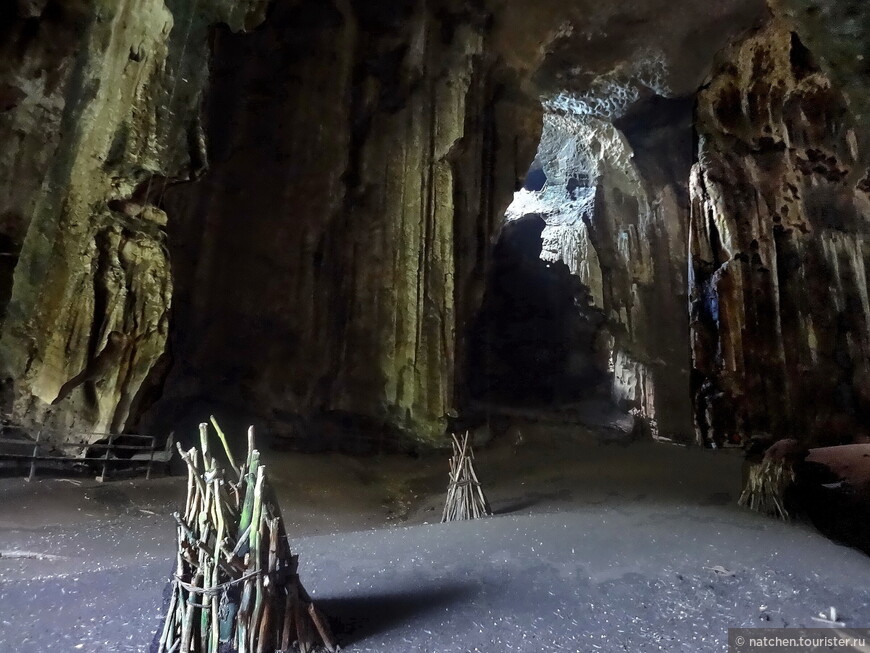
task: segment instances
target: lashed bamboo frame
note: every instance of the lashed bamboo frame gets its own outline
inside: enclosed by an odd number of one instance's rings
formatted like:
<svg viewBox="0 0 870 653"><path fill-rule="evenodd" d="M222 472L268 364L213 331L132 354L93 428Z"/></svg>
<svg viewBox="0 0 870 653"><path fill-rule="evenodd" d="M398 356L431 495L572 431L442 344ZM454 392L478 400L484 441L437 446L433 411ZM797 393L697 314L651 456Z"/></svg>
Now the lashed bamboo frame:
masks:
<svg viewBox="0 0 870 653"><path fill-rule="evenodd" d="M785 506L785 493L794 482L795 478L794 471L791 465L784 461L765 459L761 462L751 466L746 485L739 498L738 504L764 514L786 521L790 520L790 515Z"/></svg>
<svg viewBox="0 0 870 653"><path fill-rule="evenodd" d="M450 461L450 479L446 501L442 516L442 523L452 521L475 519L492 514L490 507L475 471L473 462L474 455L470 440L470 434L466 431L461 440L453 433L453 454Z"/></svg>
<svg viewBox="0 0 870 653"><path fill-rule="evenodd" d="M338 648L325 618L320 614L301 584L297 575L298 559L290 550L279 508L271 498L259 452L255 447L253 426L248 430L248 451L244 464L238 467L222 429L211 419L237 481L227 480L210 452L207 423L200 424L200 449L178 450L188 467L187 496L183 514L174 513L178 531L178 546L172 595L159 640L158 653L216 653L228 650L244 653L289 652L294 644L300 653L310 653L321 646L331 653L335 653Z"/></svg>

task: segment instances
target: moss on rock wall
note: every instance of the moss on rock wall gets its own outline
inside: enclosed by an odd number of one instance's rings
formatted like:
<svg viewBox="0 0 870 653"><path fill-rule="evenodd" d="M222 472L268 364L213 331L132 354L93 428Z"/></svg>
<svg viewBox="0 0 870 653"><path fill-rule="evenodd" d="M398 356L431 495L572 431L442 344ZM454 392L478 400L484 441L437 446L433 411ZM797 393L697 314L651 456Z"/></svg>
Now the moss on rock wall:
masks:
<svg viewBox="0 0 870 653"><path fill-rule="evenodd" d="M23 91L31 101L22 101L2 115L5 123L22 136L21 155L34 161L37 184L15 201L15 221L4 222L16 261L4 317L0 351L6 408L17 421L94 431L121 430L140 387L165 350L172 285L165 243L166 216L151 204L153 190L170 179L190 177L203 164L198 127L199 100L207 75L207 30L210 23L227 20L240 24L252 9L263 10L260 2L245 7L225 2L203 3L195 14L190 6L176 15L163 1L105 2L47 2L38 7L24 3L12 19L11 55L23 63L7 68L5 86ZM21 170L17 157L4 157L2 178L13 187ZM107 350L111 333L121 333L123 345ZM45 128L48 136L43 144L32 139ZM42 103L38 112L31 102ZM32 98L29 89L41 92Z"/></svg>

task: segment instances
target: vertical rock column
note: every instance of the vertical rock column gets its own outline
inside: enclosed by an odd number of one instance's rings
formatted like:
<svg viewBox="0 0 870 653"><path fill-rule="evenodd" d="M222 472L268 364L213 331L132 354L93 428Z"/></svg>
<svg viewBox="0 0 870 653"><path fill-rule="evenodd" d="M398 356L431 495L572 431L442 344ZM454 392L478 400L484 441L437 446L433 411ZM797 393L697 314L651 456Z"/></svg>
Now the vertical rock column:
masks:
<svg viewBox="0 0 870 653"><path fill-rule="evenodd" d="M859 150L857 128L843 98L816 64L812 55L783 23L775 22L725 52L710 81L698 96L697 127L700 138L698 160L691 177L690 278L695 416L698 439L713 444L737 443L758 432L781 437L806 437L829 443L850 441L860 433L869 411L870 319L867 284L870 189L866 153Z"/></svg>
<svg viewBox="0 0 870 653"><path fill-rule="evenodd" d="M349 298L337 373L330 390L332 407L356 413L381 415L424 440L443 433L445 413L456 403L462 354L456 350L474 302L474 286L482 281L487 248L498 211L502 211L518 178L517 159L532 156L537 130L520 133L528 123L529 104L499 92L500 85L492 63L485 55L485 28L481 17L445 14L436 18L424 12L408 21L412 27L394 87L380 79L380 102L363 101L354 111L371 117L348 166L353 185L348 191L345 242L339 267L343 274L341 296Z"/></svg>
<svg viewBox="0 0 870 653"><path fill-rule="evenodd" d="M419 86L397 113L375 112L357 162L358 189L369 189L349 205L348 235L353 241L342 262L348 278L350 302L344 338L343 362L334 385L336 407L354 412L367 412L380 403L400 425L416 429L422 435L438 433L444 427L440 419L452 404L456 337L455 236L454 218L455 176L471 171L455 170L451 158L466 133L467 104L474 78L474 58L482 52L482 36L469 27L460 26L446 47L439 42L439 32L426 20L420 21L404 65L419 75Z"/></svg>
<svg viewBox="0 0 870 653"><path fill-rule="evenodd" d="M532 158L538 125L527 133L529 102L503 92L506 72L486 52L486 16L414 5L389 9L379 3L311 2L277 2L264 25L250 36L217 33L207 129L213 167L196 183L179 185L166 194L169 213L180 218L171 229L178 294L173 334L175 363L166 391L181 402L202 396L273 421L273 430L290 429L302 416L349 422L379 423L425 441L443 434L443 417L461 392L456 371L467 317L471 316L501 198L507 203L520 169ZM313 438L327 438L319 427L308 434ZM164 415L180 406L164 404Z"/></svg>

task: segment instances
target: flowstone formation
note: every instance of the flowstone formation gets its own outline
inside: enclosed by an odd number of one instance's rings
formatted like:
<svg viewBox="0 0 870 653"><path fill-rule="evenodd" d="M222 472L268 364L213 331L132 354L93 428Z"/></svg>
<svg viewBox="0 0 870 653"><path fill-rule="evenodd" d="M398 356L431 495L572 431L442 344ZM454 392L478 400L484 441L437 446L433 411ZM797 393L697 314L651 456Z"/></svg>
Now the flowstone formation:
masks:
<svg viewBox="0 0 870 653"><path fill-rule="evenodd" d="M267 4L261 0L232 3L221 0L206 0L196 8L189 3L54 2L6 2L0 13L0 140L0 241L3 256L0 271L0 310L3 320L0 342L0 410L23 425L42 423L62 431L121 431L144 393L166 350L173 285L166 244L167 216L153 201L170 180L195 177L206 165L199 113L200 96L207 79L207 35L210 24L224 21L239 29L257 24Z"/></svg>
<svg viewBox="0 0 870 653"><path fill-rule="evenodd" d="M775 22L725 52L706 87L699 93L697 118L700 146L691 181L691 308L692 348L695 371L695 418L700 440L712 444L736 443L758 433L807 439L816 444L841 444L863 435L870 409L870 304L867 285L868 253L867 234L870 217L870 172L861 134L845 100L797 36L783 22Z"/></svg>

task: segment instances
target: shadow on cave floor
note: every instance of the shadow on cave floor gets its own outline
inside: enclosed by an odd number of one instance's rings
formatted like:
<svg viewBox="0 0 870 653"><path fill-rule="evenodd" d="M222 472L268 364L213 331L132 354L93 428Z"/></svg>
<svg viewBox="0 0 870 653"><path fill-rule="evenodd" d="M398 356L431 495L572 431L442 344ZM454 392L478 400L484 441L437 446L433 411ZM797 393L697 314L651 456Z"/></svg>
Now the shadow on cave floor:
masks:
<svg viewBox="0 0 870 653"><path fill-rule="evenodd" d="M334 634L346 646L395 629L399 626L413 620L472 602L479 589L473 585L447 582L439 585L418 585L403 592L378 593L361 593L343 597L327 598L317 598L317 607L329 617Z"/></svg>
<svg viewBox="0 0 870 653"><path fill-rule="evenodd" d="M526 512L547 502L560 501L568 501L572 498L572 494L570 490L565 489L546 493L542 492L533 492L515 499L511 499L500 501L498 505L493 511L495 515L506 515L517 513Z"/></svg>

